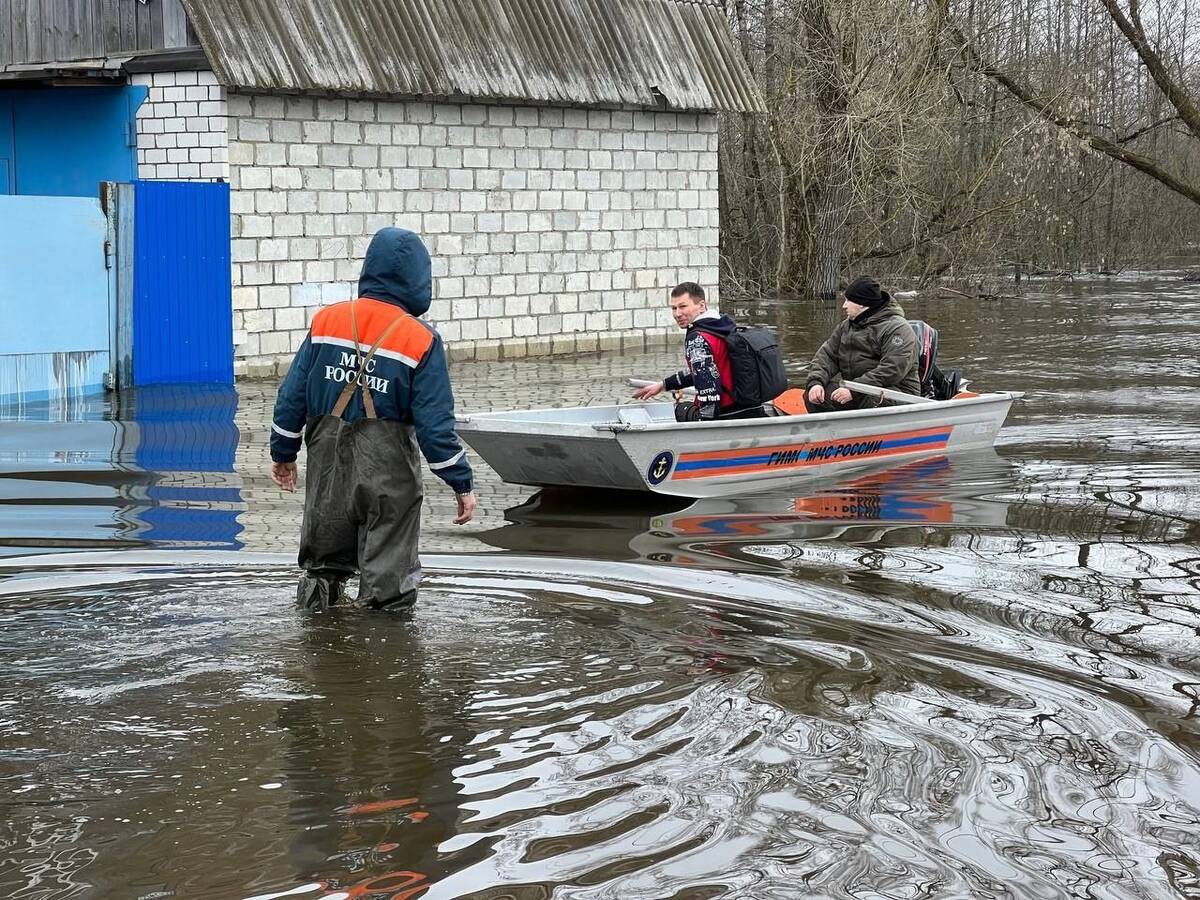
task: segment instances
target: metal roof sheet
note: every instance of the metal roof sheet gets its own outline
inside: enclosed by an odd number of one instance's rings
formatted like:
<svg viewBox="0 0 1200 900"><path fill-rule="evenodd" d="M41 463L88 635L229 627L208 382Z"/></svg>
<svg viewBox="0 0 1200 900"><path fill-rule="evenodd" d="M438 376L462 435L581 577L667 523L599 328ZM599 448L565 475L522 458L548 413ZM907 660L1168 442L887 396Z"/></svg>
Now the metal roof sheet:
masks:
<svg viewBox="0 0 1200 900"><path fill-rule="evenodd" d="M92 58L34 63L16 63L0 66L0 82L60 83L68 84L77 79L80 84L96 81L124 82L129 74L152 72L171 72L207 69L211 66L199 46L140 52L129 52Z"/></svg>
<svg viewBox="0 0 1200 900"><path fill-rule="evenodd" d="M230 88L266 92L309 91L368 96L418 96L528 101L569 105L628 105L685 110L763 111L764 106L745 63L737 51L721 6L714 0L182 0L219 80Z"/></svg>

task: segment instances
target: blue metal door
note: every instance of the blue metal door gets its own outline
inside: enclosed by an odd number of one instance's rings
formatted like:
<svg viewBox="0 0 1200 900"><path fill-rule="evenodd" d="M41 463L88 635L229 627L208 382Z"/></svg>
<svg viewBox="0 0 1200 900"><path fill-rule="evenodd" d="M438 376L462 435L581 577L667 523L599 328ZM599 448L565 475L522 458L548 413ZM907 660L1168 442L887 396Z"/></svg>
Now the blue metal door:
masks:
<svg viewBox="0 0 1200 900"><path fill-rule="evenodd" d="M229 384L233 383L233 359L230 218L229 188L227 184L140 181L135 183L133 306L133 380L135 385L192 382Z"/></svg>
<svg viewBox="0 0 1200 900"><path fill-rule="evenodd" d="M56 88L41 90L6 90L0 94L0 194L97 197L101 181L129 182L136 177L136 112L149 90L143 86Z"/></svg>

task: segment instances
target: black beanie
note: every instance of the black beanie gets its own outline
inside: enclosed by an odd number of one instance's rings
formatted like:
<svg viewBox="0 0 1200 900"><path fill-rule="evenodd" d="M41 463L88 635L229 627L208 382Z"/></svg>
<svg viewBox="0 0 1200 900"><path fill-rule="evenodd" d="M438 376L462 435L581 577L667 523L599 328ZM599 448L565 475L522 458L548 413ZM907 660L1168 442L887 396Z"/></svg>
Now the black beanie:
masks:
<svg viewBox="0 0 1200 900"><path fill-rule="evenodd" d="M845 296L851 301L866 307L878 307L890 301L891 297L889 293L882 290L877 282L868 276L860 276L851 283L845 290Z"/></svg>

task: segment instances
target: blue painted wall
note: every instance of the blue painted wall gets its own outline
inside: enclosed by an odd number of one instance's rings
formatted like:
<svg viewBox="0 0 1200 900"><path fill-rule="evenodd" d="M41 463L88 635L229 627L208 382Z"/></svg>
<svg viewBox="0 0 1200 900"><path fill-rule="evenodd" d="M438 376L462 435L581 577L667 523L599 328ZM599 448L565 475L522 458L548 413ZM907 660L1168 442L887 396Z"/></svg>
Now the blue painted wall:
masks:
<svg viewBox="0 0 1200 900"><path fill-rule="evenodd" d="M232 297L230 251L230 197L228 184L140 181L135 183L135 222L133 294L133 383L139 385L191 382L233 384Z"/></svg>
<svg viewBox="0 0 1200 900"><path fill-rule="evenodd" d="M0 194L11 194L96 197L100 181L130 181L136 178L136 110L149 93L145 86L119 86L115 87L64 88L0 91Z"/></svg>
<svg viewBox="0 0 1200 900"><path fill-rule="evenodd" d="M63 400L102 390L110 355L110 323L109 278L104 249L108 223L97 198L0 196L0 322L0 406L18 396L22 401Z"/></svg>

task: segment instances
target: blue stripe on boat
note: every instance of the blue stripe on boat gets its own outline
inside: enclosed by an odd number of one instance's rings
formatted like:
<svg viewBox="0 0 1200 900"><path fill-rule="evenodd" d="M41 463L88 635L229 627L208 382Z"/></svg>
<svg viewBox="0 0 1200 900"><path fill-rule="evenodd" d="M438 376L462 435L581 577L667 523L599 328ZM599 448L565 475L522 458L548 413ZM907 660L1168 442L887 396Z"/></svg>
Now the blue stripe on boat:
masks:
<svg viewBox="0 0 1200 900"><path fill-rule="evenodd" d="M705 469L718 469L733 468L751 465L766 465L770 459L770 453L763 455L757 450L752 451L761 455L746 456L715 460L683 461L676 464L675 472ZM859 458L874 455L884 450L947 441L951 431L934 434L893 440L882 440L880 448L871 454L864 454ZM839 443L853 443L869 441L869 436L838 441L820 441L816 446L826 446ZM796 461L799 462L808 461L808 456Z"/></svg>

